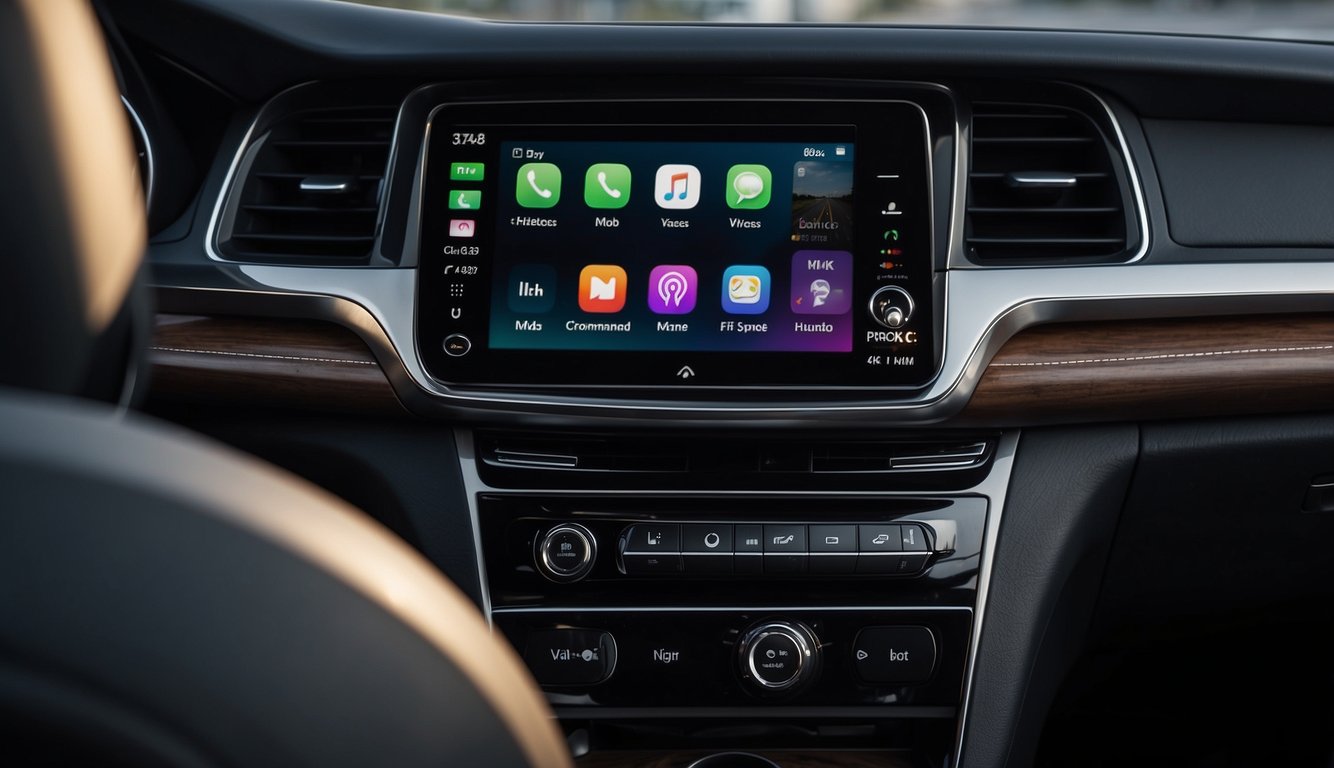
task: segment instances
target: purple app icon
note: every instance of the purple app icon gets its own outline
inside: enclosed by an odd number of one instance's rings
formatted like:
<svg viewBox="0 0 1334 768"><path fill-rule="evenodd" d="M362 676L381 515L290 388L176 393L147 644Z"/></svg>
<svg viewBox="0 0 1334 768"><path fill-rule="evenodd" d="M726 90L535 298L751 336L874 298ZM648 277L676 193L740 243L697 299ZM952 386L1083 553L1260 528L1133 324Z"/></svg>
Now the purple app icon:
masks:
<svg viewBox="0 0 1334 768"><path fill-rule="evenodd" d="M653 268L649 276L648 291L648 305L655 314L685 314L693 311L696 305L698 282L697 273L692 267L684 265L660 265Z"/></svg>
<svg viewBox="0 0 1334 768"><path fill-rule="evenodd" d="M793 312L798 314L837 315L849 313L851 307L852 279L852 253L845 251L819 250L804 250L794 253L792 263L791 306Z"/></svg>

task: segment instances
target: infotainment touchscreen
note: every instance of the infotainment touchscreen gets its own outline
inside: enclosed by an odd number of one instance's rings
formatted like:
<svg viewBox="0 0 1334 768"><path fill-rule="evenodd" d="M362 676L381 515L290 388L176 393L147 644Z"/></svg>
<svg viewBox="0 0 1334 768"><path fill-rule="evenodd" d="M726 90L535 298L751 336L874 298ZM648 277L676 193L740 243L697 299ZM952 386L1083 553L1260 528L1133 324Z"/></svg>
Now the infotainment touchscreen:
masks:
<svg viewBox="0 0 1334 768"><path fill-rule="evenodd" d="M763 387L911 386L933 370L929 169L923 112L910 103L733 103L713 105L647 102L462 105L443 107L433 117L423 200L418 337L421 356L431 374L448 383L524 387L561 385Z"/></svg>

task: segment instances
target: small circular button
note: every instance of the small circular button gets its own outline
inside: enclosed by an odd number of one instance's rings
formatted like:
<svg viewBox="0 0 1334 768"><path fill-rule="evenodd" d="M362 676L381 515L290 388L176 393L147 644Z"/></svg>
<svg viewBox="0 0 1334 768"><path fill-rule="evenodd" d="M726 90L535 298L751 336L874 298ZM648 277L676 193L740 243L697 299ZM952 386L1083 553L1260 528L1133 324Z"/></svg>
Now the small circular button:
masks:
<svg viewBox="0 0 1334 768"><path fill-rule="evenodd" d="M873 319L882 326L892 329L897 329L906 324L911 317L915 308L914 300L904 289L897 286L884 286L876 291L871 297L868 309Z"/></svg>
<svg viewBox="0 0 1334 768"><path fill-rule="evenodd" d="M755 692L767 695L793 692L818 677L820 664L820 646L812 631L803 624L789 621L773 621L759 624L744 633L738 646L742 680Z"/></svg>
<svg viewBox="0 0 1334 768"><path fill-rule="evenodd" d="M535 558L538 569L546 578L556 582L566 583L577 581L585 577L592 569L596 555L596 538L583 526L569 522L554 527L539 541Z"/></svg>
<svg viewBox="0 0 1334 768"><path fill-rule="evenodd" d="M471 349L472 343L466 335L458 333L449 335L445 338L442 346L446 354L453 357L461 357L467 354Z"/></svg>
<svg viewBox="0 0 1334 768"><path fill-rule="evenodd" d="M755 677L761 684L771 687L786 686L799 674L804 661L802 650L794 639L785 634L772 633L766 635L755 644L750 654Z"/></svg>

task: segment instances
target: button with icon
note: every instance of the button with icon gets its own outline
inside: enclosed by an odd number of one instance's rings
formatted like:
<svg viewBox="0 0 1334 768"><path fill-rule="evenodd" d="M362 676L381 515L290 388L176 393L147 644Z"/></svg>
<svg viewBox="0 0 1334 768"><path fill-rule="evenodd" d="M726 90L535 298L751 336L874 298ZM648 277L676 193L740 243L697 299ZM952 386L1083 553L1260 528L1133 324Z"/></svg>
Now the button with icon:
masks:
<svg viewBox="0 0 1334 768"><path fill-rule="evenodd" d="M619 313L625 306L627 290L627 275L624 269L617 265L588 265L583 268L580 275L578 302L580 309L588 313Z"/></svg>
<svg viewBox="0 0 1334 768"><path fill-rule="evenodd" d="M731 166L726 177L725 197L729 209L756 210L767 207L771 199L772 175L767 166L755 164L740 164Z"/></svg>
<svg viewBox="0 0 1334 768"><path fill-rule="evenodd" d="M731 573L733 569L733 525L702 523L683 524L682 543L681 547L684 557L684 568L687 573Z"/></svg>
<svg viewBox="0 0 1334 768"><path fill-rule="evenodd" d="M481 190L449 190L449 209L454 210L475 210L481 207Z"/></svg>
<svg viewBox="0 0 1334 768"><path fill-rule="evenodd" d="M697 205L700 193L701 175L697 167L685 164L667 164L659 167L655 175L654 200L658 206L665 209L692 209Z"/></svg>
<svg viewBox="0 0 1334 768"><path fill-rule="evenodd" d="M589 167L586 173L584 195L586 205L591 208L600 209L617 209L625 207L630 202L631 192L631 171L627 165L615 163L598 163Z"/></svg>
<svg viewBox="0 0 1334 768"><path fill-rule="evenodd" d="M516 201L521 207L541 209L554 207L559 201L561 194L561 170L553 163L526 163L520 167L516 177Z"/></svg>
<svg viewBox="0 0 1334 768"><path fill-rule="evenodd" d="M648 307L656 314L687 314L695 309L697 297L698 279L696 271L689 265L658 265L651 270L648 285Z"/></svg>
<svg viewBox="0 0 1334 768"><path fill-rule="evenodd" d="M768 269L758 265L731 265L724 271L722 289L722 307L728 314L761 314L768 310L771 279Z"/></svg>

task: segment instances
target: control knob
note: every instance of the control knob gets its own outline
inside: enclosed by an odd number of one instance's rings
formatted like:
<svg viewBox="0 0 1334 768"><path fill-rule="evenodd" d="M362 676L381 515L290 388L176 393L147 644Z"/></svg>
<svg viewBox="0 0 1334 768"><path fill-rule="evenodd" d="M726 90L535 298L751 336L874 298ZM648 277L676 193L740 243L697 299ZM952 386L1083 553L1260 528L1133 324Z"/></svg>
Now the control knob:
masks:
<svg viewBox="0 0 1334 768"><path fill-rule="evenodd" d="M581 525L573 523L563 523L552 528L536 544L535 561L538 571L549 580L561 583L580 581L591 571L596 557L596 539L590 531Z"/></svg>
<svg viewBox="0 0 1334 768"><path fill-rule="evenodd" d="M738 657L742 681L754 692L764 695L775 695L795 692L819 677L821 654L819 643L813 632L801 622L781 620L760 622L745 632L738 645Z"/></svg>
<svg viewBox="0 0 1334 768"><path fill-rule="evenodd" d="M872 296L869 303L869 312L875 321L886 328L897 329L905 325L909 320L914 312L915 304L910 294L901 287L890 285L879 288Z"/></svg>

